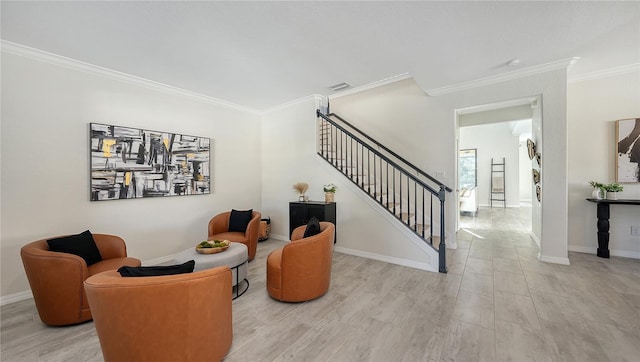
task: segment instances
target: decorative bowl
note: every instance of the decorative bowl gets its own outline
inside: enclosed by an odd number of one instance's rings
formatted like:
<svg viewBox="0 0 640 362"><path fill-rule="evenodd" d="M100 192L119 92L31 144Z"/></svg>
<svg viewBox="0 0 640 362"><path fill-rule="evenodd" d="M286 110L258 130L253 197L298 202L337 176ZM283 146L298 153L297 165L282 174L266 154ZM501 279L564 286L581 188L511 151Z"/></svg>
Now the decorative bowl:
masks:
<svg viewBox="0 0 640 362"><path fill-rule="evenodd" d="M205 254L213 254L222 252L228 249L230 245L230 241L226 240L212 240L208 241L204 241L198 244L195 249L198 253Z"/></svg>

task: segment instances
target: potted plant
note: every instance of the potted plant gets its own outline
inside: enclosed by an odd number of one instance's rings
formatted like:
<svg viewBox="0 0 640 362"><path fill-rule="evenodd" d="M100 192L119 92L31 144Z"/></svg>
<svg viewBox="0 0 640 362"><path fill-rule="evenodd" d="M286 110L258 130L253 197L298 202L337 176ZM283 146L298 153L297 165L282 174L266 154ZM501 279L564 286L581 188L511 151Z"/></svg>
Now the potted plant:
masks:
<svg viewBox="0 0 640 362"><path fill-rule="evenodd" d="M299 195L299 201L306 201L306 199L305 194L308 188L308 184L304 182L297 182L297 183L293 185L293 189L297 191Z"/></svg>
<svg viewBox="0 0 640 362"><path fill-rule="evenodd" d="M592 193L592 197L596 199L601 199L605 198L606 193L605 184L593 181L590 181L590 184L594 189Z"/></svg>
<svg viewBox="0 0 640 362"><path fill-rule="evenodd" d="M325 185L324 184L323 189L325 193L325 202L327 203L334 202L334 195L338 187L331 183L329 184Z"/></svg>
<svg viewBox="0 0 640 362"><path fill-rule="evenodd" d="M603 186L606 191L606 198L612 200L617 200L618 198L618 193L623 191L623 186L617 183L611 183Z"/></svg>

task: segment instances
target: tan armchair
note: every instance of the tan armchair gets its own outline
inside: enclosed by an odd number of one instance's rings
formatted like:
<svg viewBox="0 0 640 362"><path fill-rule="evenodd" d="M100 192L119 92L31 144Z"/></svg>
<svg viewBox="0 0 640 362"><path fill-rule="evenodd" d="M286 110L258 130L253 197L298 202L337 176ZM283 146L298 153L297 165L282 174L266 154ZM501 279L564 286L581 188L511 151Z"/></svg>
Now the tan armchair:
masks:
<svg viewBox="0 0 640 362"><path fill-rule="evenodd" d="M250 261L254 259L257 250L259 226L260 226L261 213L257 211L253 211L250 221L245 232L229 232L229 221L231 212L227 211L213 217L208 224L208 240L212 240L216 239L221 240L228 240L234 242L239 242L245 244L248 249L248 260Z"/></svg>
<svg viewBox="0 0 640 362"><path fill-rule="evenodd" d="M320 234L302 239L306 226L300 226L293 231L290 243L271 252L267 259L267 289L270 296L277 300L291 302L299 302L314 299L323 295L328 291L330 282L333 249L335 233L335 225L329 222L320 222Z"/></svg>
<svg viewBox="0 0 640 362"><path fill-rule="evenodd" d="M133 258L127 257L126 245L123 239L117 236L104 234L93 234L93 238L103 260L88 267L83 258L77 255L50 251L46 239L31 242L21 248L21 257L39 315L43 323L53 326L57 326L81 323L93 319L84 291L83 282L90 276L108 270L115 270L122 266L141 266L140 260Z"/></svg>
<svg viewBox="0 0 640 362"><path fill-rule="evenodd" d="M92 276L85 281L85 288L105 361L219 361L229 352L233 336L232 325L231 270L224 266L191 273L146 277L121 277L117 271L109 271Z"/></svg>

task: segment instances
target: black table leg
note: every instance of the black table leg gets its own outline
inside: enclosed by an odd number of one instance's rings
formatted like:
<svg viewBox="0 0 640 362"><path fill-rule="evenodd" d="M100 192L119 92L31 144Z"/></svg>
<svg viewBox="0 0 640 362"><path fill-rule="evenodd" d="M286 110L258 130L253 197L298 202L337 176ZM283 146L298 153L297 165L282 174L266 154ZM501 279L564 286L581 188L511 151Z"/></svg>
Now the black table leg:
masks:
<svg viewBox="0 0 640 362"><path fill-rule="evenodd" d="M609 242L609 229L610 207L608 203L598 203L597 208L597 223L598 232L597 234L598 242L597 257L608 258L610 257L608 246Z"/></svg>

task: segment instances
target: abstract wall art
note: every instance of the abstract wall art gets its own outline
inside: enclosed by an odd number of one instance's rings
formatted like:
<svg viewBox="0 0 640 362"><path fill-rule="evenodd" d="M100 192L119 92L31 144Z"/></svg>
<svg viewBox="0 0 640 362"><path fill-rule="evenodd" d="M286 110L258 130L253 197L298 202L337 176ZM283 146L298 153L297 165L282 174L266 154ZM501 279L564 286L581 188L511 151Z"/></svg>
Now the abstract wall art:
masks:
<svg viewBox="0 0 640 362"><path fill-rule="evenodd" d="M621 183L640 183L640 117L633 119L625 119L616 121L616 182Z"/></svg>
<svg viewBox="0 0 640 362"><path fill-rule="evenodd" d="M90 123L90 149L91 187L90 200L95 201L206 194L210 193L210 138L111 125Z"/></svg>

